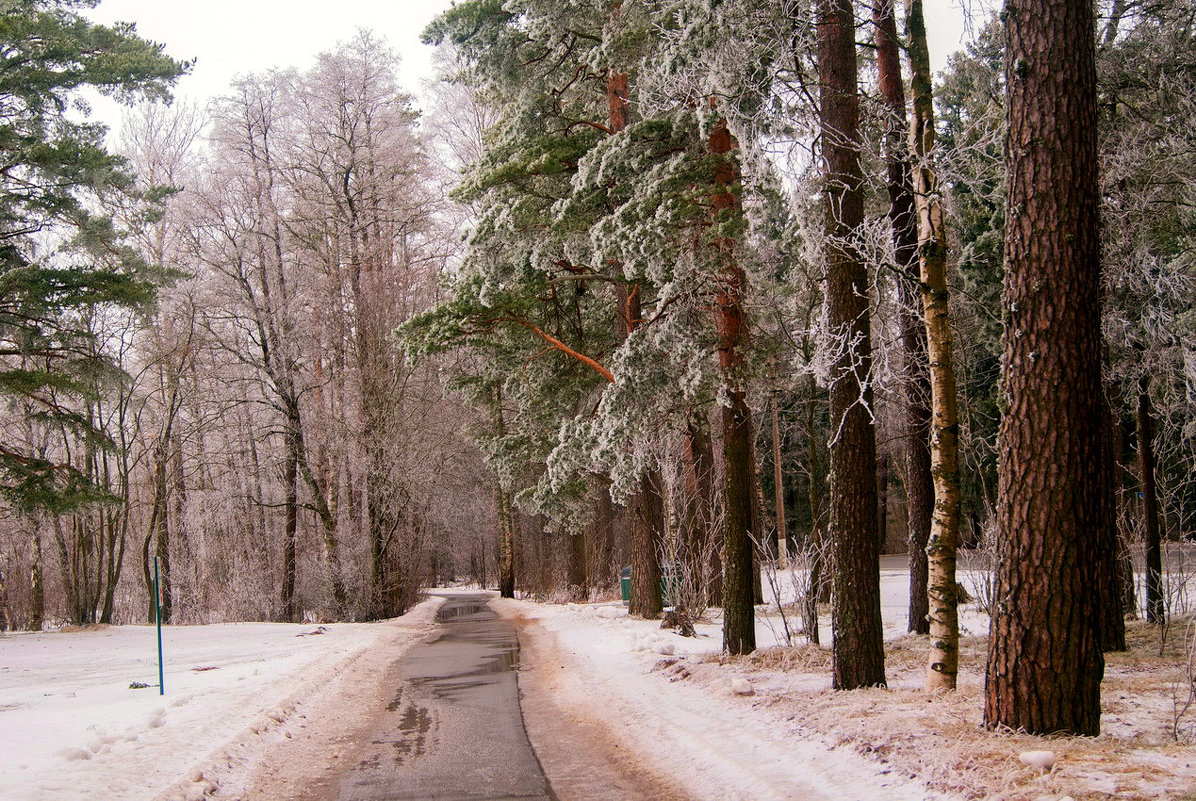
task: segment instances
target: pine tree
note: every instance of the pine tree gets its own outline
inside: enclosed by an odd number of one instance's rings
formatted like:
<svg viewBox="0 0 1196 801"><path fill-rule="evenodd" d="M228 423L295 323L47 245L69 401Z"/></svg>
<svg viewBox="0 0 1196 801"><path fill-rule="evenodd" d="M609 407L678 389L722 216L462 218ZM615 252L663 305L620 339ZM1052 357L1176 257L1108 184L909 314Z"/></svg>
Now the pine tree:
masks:
<svg viewBox="0 0 1196 801"><path fill-rule="evenodd" d="M99 442L105 438L67 400L87 393L88 377L107 368L105 360L86 353L90 333L73 322L80 310L107 304L138 307L152 299L156 277L122 240L122 231L95 208L102 197L131 190L131 180L121 159L104 150L104 126L78 121L71 112L88 87L126 102L138 97L169 100L169 87L188 67L164 55L161 46L139 38L130 24L111 27L90 24L77 10L95 5L91 0L13 0L5 5L0 37L5 57L0 62L0 102L5 110L0 133L0 154L6 166L0 184L0 354L5 362L0 373L0 394L29 402L31 414ZM0 442L0 491L10 503L23 508L71 508L103 495L81 470L16 449Z"/></svg>
<svg viewBox="0 0 1196 801"><path fill-rule="evenodd" d="M1105 413L1101 380L1099 202L1097 167L1096 86L1093 5L1085 0L1011 0L1006 7L1007 167L1006 277L1003 304L1008 317L1002 390L1008 403L1001 429L998 521L1001 551L987 667L985 724L1044 734L1061 732L1095 736L1100 731L1100 687L1104 666L1099 634L1100 527L1109 525L1102 504Z"/></svg>
<svg viewBox="0 0 1196 801"><path fill-rule="evenodd" d="M821 0L818 16L820 103L823 160L826 164L824 217L827 242L827 322L837 350L831 393L830 535L833 549L833 686L839 690L886 684L880 611L875 431L869 418L872 397L870 377L871 361L870 323L867 302L867 278L857 241L863 220L863 199L859 149L859 106L853 8L850 0Z"/></svg>

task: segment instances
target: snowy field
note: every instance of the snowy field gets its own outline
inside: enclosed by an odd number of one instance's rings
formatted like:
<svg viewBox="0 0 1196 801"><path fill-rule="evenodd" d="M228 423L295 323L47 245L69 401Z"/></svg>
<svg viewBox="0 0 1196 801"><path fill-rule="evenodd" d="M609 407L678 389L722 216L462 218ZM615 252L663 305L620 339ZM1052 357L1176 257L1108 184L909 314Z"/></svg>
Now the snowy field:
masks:
<svg viewBox="0 0 1196 801"><path fill-rule="evenodd" d="M26 634L6 634L0 638L0 780L0 797L8 801L78 801L167 798L225 797L260 760L274 730L302 714L338 675L351 670L369 649L384 643L392 649L416 642L429 631L438 600L425 602L399 621L374 624L289 625L260 623L164 627L165 695L159 695L155 629L150 626L120 626ZM134 690L134 682L151 686Z"/></svg>

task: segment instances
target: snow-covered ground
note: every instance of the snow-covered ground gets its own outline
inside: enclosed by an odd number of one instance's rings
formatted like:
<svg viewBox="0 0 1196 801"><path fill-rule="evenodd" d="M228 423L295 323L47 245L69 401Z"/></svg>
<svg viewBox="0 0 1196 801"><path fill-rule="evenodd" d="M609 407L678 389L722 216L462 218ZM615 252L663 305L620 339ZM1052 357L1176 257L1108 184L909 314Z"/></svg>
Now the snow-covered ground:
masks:
<svg viewBox="0 0 1196 801"><path fill-rule="evenodd" d="M521 625L531 664L525 664L537 688L547 688L569 715L567 726L588 725L594 739L621 744L684 799L856 799L949 798L1001 799L1196 798L1196 707L1179 721L1188 731L1178 743L1171 732L1185 687L1182 656L1156 657L1157 630L1140 624L1132 628L1130 653L1109 655L1102 693L1104 734L1097 738L1043 738L1008 732L987 732L981 727L986 618L972 603L961 609L961 625L967 633L962 650L959 692L934 699L922 690L928 638L905 635L909 576L898 557L882 560L882 598L889 688L832 692L829 650L815 647L775 648L785 631L774 603L757 609L757 654L734 659L720 655L721 633L716 623L698 624L696 638L684 638L652 621L631 619L620 602L554 605L499 599L494 606ZM567 732L525 707L533 743L550 751ZM1022 754L1051 750L1058 764L1049 772L1021 761ZM978 576L960 575L967 589ZM824 614L821 641L830 641ZM562 801L588 796L561 792Z"/></svg>
<svg viewBox="0 0 1196 801"><path fill-rule="evenodd" d="M889 688L832 693L827 648L769 648L784 632L775 608L759 607L758 652L750 657L724 658L717 621L699 624L697 638L684 638L652 621L630 619L621 603L551 604L495 599L495 608L518 624L524 649L520 679L530 735L562 801L573 799L835 799L999 798L1003 799L1196 798L1196 752L1172 738L1183 660L1154 658L1157 631L1140 626L1133 630L1134 650L1110 657L1104 688L1104 734L1098 738L1040 738L981 730L983 638L965 639L959 692L932 702L921 689L926 640L904 636L908 577L899 558L882 562L882 610L885 620ZM225 798L265 801L323 798L336 779L338 761L353 758L356 734L373 710L393 696L394 661L434 630L435 596L402 618L382 623L313 625L241 624L166 629L166 696L158 696L154 629L143 625L0 636L0 797L7 801ZM1059 765L1049 773L1018 762L1021 752L1055 751ZM964 608L964 627L973 635L983 635L987 622L974 608ZM1195 709L1181 722L1189 740L1196 736Z"/></svg>
<svg viewBox="0 0 1196 801"><path fill-rule="evenodd" d="M5 634L0 640L0 796L7 801L67 801L202 797L225 785L224 798L262 758L273 730L302 715L341 673L351 670L369 650L385 643L393 652L416 642L429 632L439 600L429 600L396 621L372 624L291 625L258 623L164 627L165 695L159 695L155 629L150 626L121 626L27 634ZM134 689L134 682L151 686Z"/></svg>

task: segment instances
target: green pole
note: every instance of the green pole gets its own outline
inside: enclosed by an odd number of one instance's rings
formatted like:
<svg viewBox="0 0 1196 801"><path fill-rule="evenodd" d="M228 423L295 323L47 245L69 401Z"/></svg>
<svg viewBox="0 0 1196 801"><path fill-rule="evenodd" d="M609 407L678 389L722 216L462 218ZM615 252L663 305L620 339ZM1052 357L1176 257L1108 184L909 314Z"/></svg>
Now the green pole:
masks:
<svg viewBox="0 0 1196 801"><path fill-rule="evenodd" d="M161 608L159 586L159 574L158 559L155 555L154 560L154 587L155 617L157 633L157 641L159 672L159 681L160 695L164 695L164 678L163 657L161 623Z"/></svg>

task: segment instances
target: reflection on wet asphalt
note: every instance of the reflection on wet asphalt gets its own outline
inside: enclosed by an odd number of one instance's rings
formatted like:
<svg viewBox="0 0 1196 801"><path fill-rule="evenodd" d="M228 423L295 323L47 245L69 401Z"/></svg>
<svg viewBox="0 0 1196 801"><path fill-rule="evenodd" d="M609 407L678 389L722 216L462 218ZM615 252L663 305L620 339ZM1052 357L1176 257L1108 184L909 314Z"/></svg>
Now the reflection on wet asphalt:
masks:
<svg viewBox="0 0 1196 801"><path fill-rule="evenodd" d="M437 640L412 649L393 671L394 697L376 723L370 740L341 782L339 798L343 801L434 799L441 801L513 800L556 801L527 739L520 710L515 670L518 665L518 644L514 630L486 607L487 595L452 595L437 613L444 632Z"/></svg>

